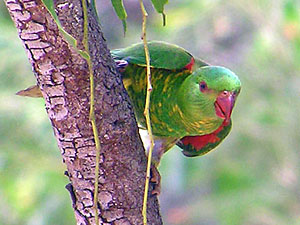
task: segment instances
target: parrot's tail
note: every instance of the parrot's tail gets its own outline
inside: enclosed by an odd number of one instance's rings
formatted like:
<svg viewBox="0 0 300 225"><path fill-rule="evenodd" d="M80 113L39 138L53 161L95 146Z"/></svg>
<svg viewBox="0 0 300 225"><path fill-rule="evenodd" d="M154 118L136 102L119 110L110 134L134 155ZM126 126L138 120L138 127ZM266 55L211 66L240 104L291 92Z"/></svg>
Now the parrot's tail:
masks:
<svg viewBox="0 0 300 225"><path fill-rule="evenodd" d="M33 97L37 98L39 97L43 97L43 96L39 87L37 86L39 85L34 85L32 86L31 86L26 89L20 91L16 93L16 95L29 97Z"/></svg>

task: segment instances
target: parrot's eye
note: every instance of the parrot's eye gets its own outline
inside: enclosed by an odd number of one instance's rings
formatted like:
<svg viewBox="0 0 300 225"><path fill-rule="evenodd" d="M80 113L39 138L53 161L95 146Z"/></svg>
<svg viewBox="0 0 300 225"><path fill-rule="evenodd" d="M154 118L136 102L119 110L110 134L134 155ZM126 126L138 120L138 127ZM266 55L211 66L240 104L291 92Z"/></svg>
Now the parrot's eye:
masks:
<svg viewBox="0 0 300 225"><path fill-rule="evenodd" d="M206 82L202 81L201 83L200 81L199 87L200 85L200 90L201 92L205 92L207 90L207 86Z"/></svg>

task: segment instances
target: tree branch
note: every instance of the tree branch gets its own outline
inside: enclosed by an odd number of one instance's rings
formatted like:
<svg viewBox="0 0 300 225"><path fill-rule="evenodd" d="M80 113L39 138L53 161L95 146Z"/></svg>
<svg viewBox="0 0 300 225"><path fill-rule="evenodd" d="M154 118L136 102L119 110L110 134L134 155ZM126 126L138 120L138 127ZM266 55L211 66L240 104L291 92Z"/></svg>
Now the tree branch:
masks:
<svg viewBox="0 0 300 225"><path fill-rule="evenodd" d="M74 207L77 224L95 224L93 206L95 155L95 144L91 125L89 121L89 102L90 90L88 66L86 60L81 57L77 50L68 43L60 32L55 22L43 4L40 0L5 0L7 7L14 22L26 50L36 78L45 100L47 113L51 122L65 164L66 164L76 201ZM95 116L101 142L98 206L100 224L142 224L142 217L143 187L145 181L146 159L128 96L124 89L120 75L116 71L115 65L107 47L99 25L92 11L89 7L89 46L95 78ZM59 18L64 29L78 41L77 49L82 49L83 31L83 16L80 1L74 0L69 2L65 1L56 1L55 3ZM162 224L158 206L157 198L152 196L148 202L148 224Z"/></svg>

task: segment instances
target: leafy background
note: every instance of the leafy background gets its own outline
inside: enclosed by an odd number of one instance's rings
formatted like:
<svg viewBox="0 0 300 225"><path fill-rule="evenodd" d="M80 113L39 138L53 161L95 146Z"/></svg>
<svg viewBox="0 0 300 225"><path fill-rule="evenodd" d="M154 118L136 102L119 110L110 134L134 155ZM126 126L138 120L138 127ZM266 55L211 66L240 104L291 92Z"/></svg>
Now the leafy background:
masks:
<svg viewBox="0 0 300 225"><path fill-rule="evenodd" d="M242 81L243 87L233 114L234 127L230 135L217 150L205 156L197 158L185 158L177 148L164 155L160 169L162 176L162 192L160 199L162 212L165 224L172 225L300 225L300 158L299 154L300 138L299 100L300 90L300 2L296 0L226 0L170 0L165 9L167 16L167 26L162 27L162 17L153 10L150 2L145 2L149 14L148 25L148 39L165 41L177 44L187 49L194 55L200 57L213 64L226 66L236 72ZM7 225L27 224L32 225L54 225L75 224L69 196L64 187L68 182L67 178L63 175L64 169L48 118L45 112L43 100L17 97L14 93L34 83L34 78L24 50L2 0L0 6L0 175L0 224ZM141 17L138 1L128 0L124 3L128 14L127 34L123 36L122 23L115 14L109 1L99 1L99 15L108 44L111 49L123 47L140 41Z"/></svg>

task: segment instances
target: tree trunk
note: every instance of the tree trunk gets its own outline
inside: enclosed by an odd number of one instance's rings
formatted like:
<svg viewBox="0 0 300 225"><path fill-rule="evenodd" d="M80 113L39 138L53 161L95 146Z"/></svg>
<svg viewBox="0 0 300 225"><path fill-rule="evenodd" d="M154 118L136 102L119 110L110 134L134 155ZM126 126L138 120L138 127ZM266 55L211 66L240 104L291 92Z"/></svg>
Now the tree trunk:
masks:
<svg viewBox="0 0 300 225"><path fill-rule="evenodd" d="M59 30L54 20L40 0L5 0L7 7L16 26L27 53L39 86L45 99L46 109L54 131L67 171L71 183L68 187L73 194L73 206L77 224L95 224L93 202L95 167L95 142L89 117L90 87L88 65L85 59L81 57L77 50L69 44ZM93 12L88 3L89 47L95 79L95 112L97 125L101 143L98 206L100 224L142 224L142 207L146 165L146 158L139 135L132 108L127 94L123 86L122 81L108 50L99 25ZM77 48L82 50L83 30L83 16L81 0L66 1L55 1L57 13L64 29L77 40ZM153 196L148 199L148 224L162 224L157 197Z"/></svg>

